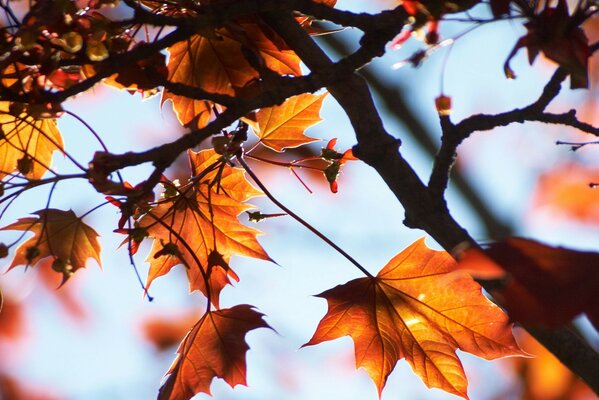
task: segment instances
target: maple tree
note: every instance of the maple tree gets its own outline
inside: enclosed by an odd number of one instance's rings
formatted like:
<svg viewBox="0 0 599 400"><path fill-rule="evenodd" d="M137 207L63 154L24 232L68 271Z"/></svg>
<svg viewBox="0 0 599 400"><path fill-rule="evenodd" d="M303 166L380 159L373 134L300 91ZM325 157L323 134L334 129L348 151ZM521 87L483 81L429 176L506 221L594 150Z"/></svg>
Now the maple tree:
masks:
<svg viewBox="0 0 599 400"><path fill-rule="evenodd" d="M596 330L599 322L599 253L558 247L511 236L454 168L460 146L471 136L515 123L534 122L571 127L588 136L599 136L599 128L578 117L575 109L560 113L548 111L568 78L571 89L596 90L591 60L599 45L589 40L588 27L596 24L599 5L592 0L542 2L517 0L465 1L424 0L396 1L391 7L360 13L344 10L333 0L150 0L33 1L28 4L0 1L3 10L0 67L0 199L2 219L28 192L46 190L40 208L3 225L2 230L22 232L16 240L0 244L0 257L10 259L6 271L22 265L56 278L64 291L91 259L101 266L99 235L86 217L103 206L119 210L112 226L137 273L136 254L147 250L148 276L141 286L149 300L153 281L182 265L191 291L199 291L206 300L203 313L185 329L178 320L150 325L147 336L159 348L167 348L182 335L175 360L157 391L158 399L189 399L200 393L210 394L213 378L221 378L231 386L246 384L246 333L269 326L260 310L246 303L221 308L221 291L238 279L234 255L274 262L257 237L263 233L239 217L246 214L251 223L286 214L312 232L364 276L322 292L329 308L305 347L349 335L354 340L356 367L365 369L381 395L391 372L403 357L426 386L468 399L468 381L456 349L487 359L527 355L513 338L513 323L521 325L595 392L599 394L599 355L571 322L584 313ZM411 112L407 99L393 93L365 68L370 62L425 31L423 46L401 64L422 65L430 54L459 40L476 27L502 20L520 23L526 32L514 44L503 64L506 79L517 78L511 62L524 47L531 65L542 53L555 70L531 104L494 114L473 114L456 122L451 109L452 98L441 92L435 101L442 138L434 144ZM314 172L336 194L341 170L360 160L375 170L405 210L404 226L424 231L445 250L428 249L422 238L401 251L375 276L341 247L280 201L265 184L264 168L286 168L309 190L299 171ZM101 84L148 98L160 94L162 106L171 105L184 133L154 147L117 153L104 143L109 135L97 131L63 104ZM535 201L593 224L597 219L593 172L575 166L543 177ZM426 183L407 159L401 142L384 127L379 105L372 98L374 90L431 153L434 162ZM308 146L317 140L305 131L322 120L321 109L326 98L334 98L355 130L355 146L338 150L335 136L318 152ZM493 241L480 243L453 217L445 196L453 183L475 209ZM79 215L70 209L53 208L52 201L74 181L86 182L103 202ZM90 160L70 148L59 129L61 118L75 117L100 144ZM0 305L0 324L9 341L20 333L16 320L22 319L19 307L9 295ZM0 396L26 397L0 362L0 380L7 382ZM350 28L362 33L350 51L336 40L336 31ZM449 20L470 24L467 32L445 40L441 29ZM148 165L153 169L134 185L125 180L127 168ZM263 195L279 209L275 214L258 211L248 201ZM52 163L61 154L73 172L61 173ZM176 178L172 168L181 158L187 160L188 170ZM596 142L561 142L576 150ZM67 296L64 305L78 315L80 311ZM468 14L475 9L487 14L483 19ZM343 54L336 62L331 59L335 50Z"/></svg>

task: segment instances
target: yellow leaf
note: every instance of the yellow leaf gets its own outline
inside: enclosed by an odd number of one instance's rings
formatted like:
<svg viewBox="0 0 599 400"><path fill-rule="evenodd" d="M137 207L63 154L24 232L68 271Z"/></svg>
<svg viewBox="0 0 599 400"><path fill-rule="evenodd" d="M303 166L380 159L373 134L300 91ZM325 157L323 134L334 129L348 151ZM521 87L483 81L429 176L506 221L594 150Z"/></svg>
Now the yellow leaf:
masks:
<svg viewBox="0 0 599 400"><path fill-rule="evenodd" d="M317 95L307 93L287 99L282 105L268 108L263 108L257 113L255 122L249 121L256 134L264 145L276 151L282 151L286 148L297 147L301 145L319 140L305 135L304 131L311 126L321 121L319 113L324 99L328 93Z"/></svg>
<svg viewBox="0 0 599 400"><path fill-rule="evenodd" d="M299 59L291 50L281 48L266 34L257 22L244 22L235 25L235 33L225 27L218 30L211 36L194 35L189 40L175 44L168 49L170 55L168 65L170 81L183 84L210 92L234 96L236 89L240 89L259 77L258 72L248 63L241 50L243 44L257 52L263 59L266 67L283 75L291 74L296 75L300 74ZM192 125L201 128L209 122L212 111L212 103L205 100L194 100L164 91L163 101L171 100L180 123L184 125Z"/></svg>
<svg viewBox="0 0 599 400"><path fill-rule="evenodd" d="M2 230L16 230L33 232L34 236L23 243L17 248L15 256L9 268L11 269L19 265L34 265L46 257L54 257L56 262L52 265L53 269L63 274L63 282L67 280L74 272L85 266L88 259L92 257L101 267L100 255L101 247L98 240L98 235L95 230L83 222L72 210L66 211L55 209L44 209L34 213L37 217L22 218L14 223L2 228Z"/></svg>
<svg viewBox="0 0 599 400"><path fill-rule="evenodd" d="M7 175L17 171L17 161L26 157L32 160L32 166L25 176L31 179L40 179L51 166L53 151L63 151L63 143L62 138L54 119L43 119L37 120L30 116L23 114L17 117L9 114L9 102L0 102L0 126L2 134L0 138L0 180Z"/></svg>

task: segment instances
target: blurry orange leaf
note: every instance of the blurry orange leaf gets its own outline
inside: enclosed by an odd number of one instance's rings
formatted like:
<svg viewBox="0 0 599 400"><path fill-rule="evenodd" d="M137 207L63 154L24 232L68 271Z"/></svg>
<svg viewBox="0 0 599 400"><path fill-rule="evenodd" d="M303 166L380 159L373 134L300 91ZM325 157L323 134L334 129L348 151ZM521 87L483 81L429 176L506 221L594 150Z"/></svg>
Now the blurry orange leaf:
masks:
<svg viewBox="0 0 599 400"><path fill-rule="evenodd" d="M466 252L459 265L464 268L472 270L488 264L492 268L501 268L507 272L505 285L491 292L493 297L505 308L512 319L526 324L556 327L566 323L582 312L587 314L597 329L599 329L599 259L599 253L577 251L565 248L548 246L535 241L519 238L509 238L503 241L490 244L484 251L473 249Z"/></svg>
<svg viewBox="0 0 599 400"><path fill-rule="evenodd" d="M175 44L168 49L170 55L168 65L170 81L202 89L208 92L235 96L236 89L240 89L259 77L258 73L245 58L242 51L242 45L254 51L263 59L265 66L281 74L299 75L301 71L299 67L299 59L292 50L282 49L272 39L272 31L267 35L261 25L251 22L246 22L217 30L208 36L194 35L189 40ZM163 101L171 100L180 123L184 125L193 124L200 128L206 125L210 118L212 105L209 101L191 99L164 91Z"/></svg>
<svg viewBox="0 0 599 400"><path fill-rule="evenodd" d="M270 148L279 152L288 147L297 147L304 144L313 142L319 140L304 135L304 131L311 126L321 121L319 113L324 99L328 93L317 95L308 93L296 96L287 99L282 105L261 109L256 115L256 122L250 121L252 127L259 138L261 143Z"/></svg>
<svg viewBox="0 0 599 400"><path fill-rule="evenodd" d="M394 257L374 278L360 278L326 291L318 296L327 299L329 309L307 346L349 335L355 342L356 365L365 369L376 385L380 395L389 375L399 360L404 357L428 387L441 389L467 399L467 381L462 365L454 351L459 349L487 359L523 354L514 340L507 316L481 293L481 287L466 274L455 270L455 262L448 253L429 249L424 242L422 238Z"/></svg>
<svg viewBox="0 0 599 400"><path fill-rule="evenodd" d="M568 164L559 166L541 175L536 186L533 205L537 208L546 207L566 217L582 222L594 224L599 224L599 188L590 187L589 183L599 183L599 170L589 168L576 164Z"/></svg>
<svg viewBox="0 0 599 400"><path fill-rule="evenodd" d="M62 137L54 119L41 119L37 120L25 114L17 116L11 115L8 102L0 102L0 179L17 170L30 179L40 179L51 165L52 156L54 151L63 151ZM19 160L28 160L29 168L23 169L23 161L21 161L21 168L19 168Z"/></svg>
<svg viewBox="0 0 599 400"><path fill-rule="evenodd" d="M3 295L3 306L0 312L0 339L15 340L23 335L24 325L25 322L22 304L8 295Z"/></svg>
<svg viewBox="0 0 599 400"><path fill-rule="evenodd" d="M13 377L3 373L0 373L0 399L7 400L58 400L60 397L49 394L50 390L47 388L33 388L28 387L22 382Z"/></svg>
<svg viewBox="0 0 599 400"><path fill-rule="evenodd" d="M101 266L100 253L101 247L98 241L98 235L95 230L83 222L72 210L66 211L55 209L45 209L33 213L38 216L22 218L14 223L2 228L2 230L16 230L33 232L34 236L23 243L18 248L9 269L19 265L34 265L39 261L47 257L54 257L52 268L63 275L63 283L77 270L84 267L89 258L93 258Z"/></svg>
<svg viewBox="0 0 599 400"><path fill-rule="evenodd" d="M522 348L528 353L534 356L529 358L514 358L507 360L511 369L518 375L522 392L517 398L523 400L588 400L596 398L589 387L566 367L552 354L523 330L518 330L518 340ZM506 394L504 398L514 399L514 393Z"/></svg>
<svg viewBox="0 0 599 400"><path fill-rule="evenodd" d="M164 351L182 341L186 334L198 319L198 313L195 312L176 316L153 316L143 321L141 327L144 338L155 347L158 351Z"/></svg>
<svg viewBox="0 0 599 400"><path fill-rule="evenodd" d="M62 278L52 267L53 261L51 258L45 258L38 263L39 279L49 292L56 300L64 312L75 321L81 321L85 319L88 314L83 301L78 295L77 289L80 288L78 280L71 281L69 285L61 286Z"/></svg>
<svg viewBox="0 0 599 400"><path fill-rule="evenodd" d="M230 283L230 277L237 280L237 275L227 266L232 255L240 255L267 260L271 260L257 240L258 230L240 224L237 215L253 207L243 201L260 194L245 178L243 170L226 165L213 150L205 150L198 153L189 152L193 176L203 175L199 182L195 180L180 188L178 194L162 202L139 220L139 228L145 228L154 241L148 260L150 265L146 287L148 289L154 279L167 273L175 266L181 264L185 266L191 290L198 290L210 297L213 304L218 307L218 296L223 287Z"/></svg>
<svg viewBox="0 0 599 400"><path fill-rule="evenodd" d="M210 394L210 385L214 377L222 378L233 387L239 384L246 385L246 368L245 355L249 348L244 339L246 334L251 330L259 328L269 328L268 324L262 319L263 315L248 305L238 305L231 308L208 312L196 323L181 344L178 350L178 355L173 364L167 373L167 377L159 392L158 400L189 400L196 394L202 392Z"/></svg>

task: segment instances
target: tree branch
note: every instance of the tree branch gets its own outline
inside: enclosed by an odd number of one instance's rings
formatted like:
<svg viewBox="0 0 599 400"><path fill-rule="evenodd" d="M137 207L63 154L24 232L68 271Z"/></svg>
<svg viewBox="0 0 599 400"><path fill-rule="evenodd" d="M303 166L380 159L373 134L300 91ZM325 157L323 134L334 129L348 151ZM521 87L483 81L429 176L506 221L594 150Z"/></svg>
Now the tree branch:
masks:
<svg viewBox="0 0 599 400"><path fill-rule="evenodd" d="M354 154L376 170L404 207L406 214L405 224L410 227L423 229L446 249L450 251L460 244L465 242L477 245L469 235L451 216L442 198L435 198L398 151L399 142L386 132L372 99L367 85L361 77L354 73L341 84L336 83L326 86L343 108L352 123L359 144L354 147ZM586 343L566 329L561 329L554 331L536 329L532 331L534 337L538 336L552 353L572 370L577 372L599 394L599 355ZM263 16L270 26L286 41L314 73L331 67L333 63L324 52L320 49L290 15L284 16L279 14ZM560 343L566 338L575 345L576 352L564 349Z"/></svg>

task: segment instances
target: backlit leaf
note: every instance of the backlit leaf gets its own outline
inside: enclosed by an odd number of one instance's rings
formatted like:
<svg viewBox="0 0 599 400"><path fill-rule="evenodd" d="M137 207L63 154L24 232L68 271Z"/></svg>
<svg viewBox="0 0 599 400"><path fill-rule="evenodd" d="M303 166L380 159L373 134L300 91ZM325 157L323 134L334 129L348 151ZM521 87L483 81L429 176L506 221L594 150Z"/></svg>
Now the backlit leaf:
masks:
<svg viewBox="0 0 599 400"><path fill-rule="evenodd" d="M11 173L17 171L19 159L31 159L31 167L24 175L32 179L38 179L42 177L51 165L52 156L54 151L63 151L62 137L54 119L43 119L37 120L30 116L23 114L16 116L9 114L9 102L0 102L0 126L1 130L0 141L0 179Z"/></svg>
<svg viewBox="0 0 599 400"><path fill-rule="evenodd" d="M326 291L319 295L327 300L329 309L307 346L349 335L354 340L357 366L365 369L376 385L380 395L389 375L399 360L405 358L415 372L429 388L438 388L467 399L467 380L461 363L455 353L457 349L488 359L522 354L514 339L505 314L481 294L481 287L466 274L455 270L455 261L445 252L431 250L424 244L424 239L420 239L395 257L373 278L360 278Z"/></svg>
<svg viewBox="0 0 599 400"><path fill-rule="evenodd" d="M328 93L317 95L308 93L296 96L287 99L282 105L261 109L256 115L256 121L249 121L256 134L260 138L260 142L272 149L280 152L289 147L297 147L304 144L313 142L319 140L307 136L303 133L306 129L322 120L319 114L324 99Z"/></svg>
<svg viewBox="0 0 599 400"><path fill-rule="evenodd" d="M60 261L60 265L51 267L63 275L63 284L75 271L86 266L87 259L92 258L101 266L100 255L101 247L98 240L98 235L95 230L83 222L72 210L66 211L55 209L44 209L34 213L37 217L22 218L14 223L2 228L2 230L16 230L33 232L34 236L23 243L17 248L15 256L8 270L20 265L34 265L46 257L50 257ZM61 271L58 267L62 267Z"/></svg>
<svg viewBox="0 0 599 400"><path fill-rule="evenodd" d="M210 385L214 377L222 378L233 387L239 384L246 385L246 368L245 355L249 348L244 339L247 332L259 328L269 328L268 324L262 319L263 315L248 305L238 305L231 308L208 312L200 319L187 335L178 349L178 355L173 364L167 373L167 377L159 392L158 400L189 400L196 394L202 392L210 394Z"/></svg>
<svg viewBox="0 0 599 400"><path fill-rule="evenodd" d="M302 72L299 67L299 58L290 50L282 48L271 40L273 33L266 34L263 27L253 22L245 22L232 26L237 28L234 32L222 27L209 37L195 34L189 40L175 44L168 49L170 55L168 65L170 81L202 89L208 92L230 95L235 95L236 91L259 77L258 72L251 66L242 53L242 44L254 50L264 61L265 66L283 75L298 75ZM184 125L193 124L200 128L206 125L211 116L212 103L204 100L197 100L175 95L165 90L163 101L171 100L180 123Z"/></svg>
<svg viewBox="0 0 599 400"><path fill-rule="evenodd" d="M205 150L198 153L189 152L190 160L194 176L205 173L198 182L194 181L186 186L179 189L180 194L164 201L145 215L139 222L140 228L145 228L154 241L148 260L150 265L146 287L148 288L154 279L167 273L175 266L181 264L185 266L191 290L199 290L206 295L210 294L211 300L218 308L218 296L223 287L230 283L230 278L237 280L237 275L227 266L232 255L239 255L269 260L268 256L256 239L259 231L241 224L236 216L253 207L243 201L260 193L248 183L242 170L220 163L219 167L206 174L206 169L210 169L220 157L211 150ZM177 254L169 254L163 250L168 244L176 250ZM220 176L219 183L214 180Z"/></svg>

